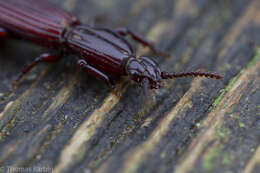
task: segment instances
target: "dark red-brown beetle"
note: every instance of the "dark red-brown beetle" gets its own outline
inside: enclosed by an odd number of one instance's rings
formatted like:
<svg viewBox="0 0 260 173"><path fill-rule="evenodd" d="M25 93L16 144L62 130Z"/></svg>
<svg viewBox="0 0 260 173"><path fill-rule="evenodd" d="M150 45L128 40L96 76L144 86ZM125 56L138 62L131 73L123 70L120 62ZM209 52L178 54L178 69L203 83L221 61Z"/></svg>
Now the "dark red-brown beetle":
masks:
<svg viewBox="0 0 260 173"><path fill-rule="evenodd" d="M79 55L77 59L77 64L81 69L86 70L96 77L105 81L112 86L113 85L109 75L115 75L119 76L124 75L128 76L139 85L149 87L152 89L156 89L160 88L162 79L190 76L201 76L220 79L220 75L202 72L174 73L161 72L159 66L152 60L146 57L140 57L137 59L134 55L133 49L130 45L123 37L129 35L138 42L149 47L156 52L156 51L151 43L134 32L130 30L123 28L112 30L101 28L97 28L92 25L81 25L78 19L62 9L53 6L47 2L42 0L0 0L0 37L5 37L22 38L50 48L59 49L56 54L45 53L36 58L20 75L19 79L36 65L40 62L52 62L61 59L61 52L71 53Z"/></svg>

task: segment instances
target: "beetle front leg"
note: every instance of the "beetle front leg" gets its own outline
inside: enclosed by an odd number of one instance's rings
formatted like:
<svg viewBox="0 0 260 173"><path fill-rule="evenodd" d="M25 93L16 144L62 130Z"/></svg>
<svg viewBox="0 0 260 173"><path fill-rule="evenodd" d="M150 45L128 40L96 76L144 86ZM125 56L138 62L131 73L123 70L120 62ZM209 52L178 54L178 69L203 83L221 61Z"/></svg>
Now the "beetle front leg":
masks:
<svg viewBox="0 0 260 173"><path fill-rule="evenodd" d="M6 37L8 34L5 29L1 28L0 29L0 37Z"/></svg>
<svg viewBox="0 0 260 173"><path fill-rule="evenodd" d="M80 69L85 70L93 75L99 79L104 81L112 88L114 88L114 85L112 81L109 77L109 76L100 71L92 66L91 66L83 59L79 59L81 60L78 60L76 64Z"/></svg>
<svg viewBox="0 0 260 173"><path fill-rule="evenodd" d="M104 21L104 20L108 14L104 13L102 15L102 13L98 15L96 15L89 20L87 24L88 25L91 27L95 27L96 25L97 24Z"/></svg>
<svg viewBox="0 0 260 173"><path fill-rule="evenodd" d="M88 23L89 26L91 27L95 27L97 20L96 18L94 18L90 19L90 21Z"/></svg>
<svg viewBox="0 0 260 173"><path fill-rule="evenodd" d="M145 46L149 47L151 50L155 51L155 48L152 42L148 40L142 36L131 30L127 28L118 28L114 30L116 31L115 32L122 36L125 36L130 35L132 38L133 39L138 42Z"/></svg>
<svg viewBox="0 0 260 173"><path fill-rule="evenodd" d="M162 52L157 49L156 48L153 43L137 33L127 28L118 28L114 30L116 31L115 32L120 35L122 36L126 36L129 35L133 38L132 39L140 43L144 46L148 47L154 52L157 54L165 56L168 56L168 53Z"/></svg>

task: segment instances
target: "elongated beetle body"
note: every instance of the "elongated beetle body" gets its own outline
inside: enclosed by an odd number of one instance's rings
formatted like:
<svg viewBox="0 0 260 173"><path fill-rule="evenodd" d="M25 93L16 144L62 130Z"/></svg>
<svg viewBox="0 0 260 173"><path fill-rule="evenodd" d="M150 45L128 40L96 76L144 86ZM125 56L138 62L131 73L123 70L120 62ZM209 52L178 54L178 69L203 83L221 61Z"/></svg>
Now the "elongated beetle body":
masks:
<svg viewBox="0 0 260 173"><path fill-rule="evenodd" d="M220 79L220 75L203 72L173 73L162 72L157 64L152 60L146 57L142 57L136 58L132 48L128 42L123 37L129 35L136 41L150 48L156 52L153 44L139 35L129 29L123 28L112 30L101 28L97 28L91 24L83 26L77 18L62 9L55 7L46 1L40 0L0 0L0 37L9 37L25 39L47 47L62 50L62 52L78 55L76 61L77 66L81 69L87 71L96 77L105 81L112 86L114 86L109 76L114 75L120 76L125 75L138 84L142 86L150 87L152 89L156 89L160 88L162 79L190 76L201 76ZM40 62L52 62L57 61L62 57L59 50L56 54L46 53L42 54L38 57L26 68L22 72L19 76L18 80Z"/></svg>

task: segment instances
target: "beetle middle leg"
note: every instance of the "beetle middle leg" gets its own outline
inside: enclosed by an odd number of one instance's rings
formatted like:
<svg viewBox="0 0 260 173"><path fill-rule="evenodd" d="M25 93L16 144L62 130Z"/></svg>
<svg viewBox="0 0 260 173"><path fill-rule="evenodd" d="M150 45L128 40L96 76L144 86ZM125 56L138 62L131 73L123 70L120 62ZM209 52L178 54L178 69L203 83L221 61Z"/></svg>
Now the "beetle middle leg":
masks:
<svg viewBox="0 0 260 173"><path fill-rule="evenodd" d="M110 86L112 89L112 90L116 96L121 97L122 95L120 91L115 87L114 83L109 76L92 66L87 63L88 62L83 59L79 59L76 64L80 69L85 70L88 72L89 72L96 77L101 80L105 81L109 87Z"/></svg>
<svg viewBox="0 0 260 173"><path fill-rule="evenodd" d="M109 78L110 77L99 70L92 66L87 63L88 62L83 59L79 59L81 60L78 60L76 64L80 69L85 70L93 75L99 79L105 81L111 88L115 88L114 87L113 81Z"/></svg>
<svg viewBox="0 0 260 173"><path fill-rule="evenodd" d="M0 29L0 37L6 37L8 34L5 29L1 28Z"/></svg>

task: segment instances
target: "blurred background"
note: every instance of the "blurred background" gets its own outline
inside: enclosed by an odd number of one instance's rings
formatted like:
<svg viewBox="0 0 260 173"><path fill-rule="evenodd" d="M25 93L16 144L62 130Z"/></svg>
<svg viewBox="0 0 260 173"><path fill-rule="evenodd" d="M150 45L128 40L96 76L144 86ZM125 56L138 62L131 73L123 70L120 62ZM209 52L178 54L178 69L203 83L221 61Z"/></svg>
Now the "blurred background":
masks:
<svg viewBox="0 0 260 173"><path fill-rule="evenodd" d="M7 97L9 87L15 79L23 67L30 62L41 53L46 52L46 49L21 40L12 40L1 37L0 46L0 165L4 173L8 167L23 168L49 168L47 172L82 172L86 173L99 172L164 172L183 173L214 172L218 173L259 172L260 140L259 98L260 74L260 5L259 0L137 0L52 0L53 4L70 12L79 18L82 23L86 24L94 17L98 16L97 27L106 27L112 29L119 27L127 27L143 35L154 42L159 49L169 53L170 57L162 57L155 55L147 49L129 39L136 51L136 55L146 55L154 59L165 70L175 72L202 70L215 72L224 76L222 80L183 78L166 81L161 89L151 91L153 103L145 106L142 89L125 78L118 78L116 86L123 96L117 97L105 84L86 73L78 71L74 66L73 55L66 55L61 62L54 64L43 64L38 66L24 78L13 92Z"/></svg>

